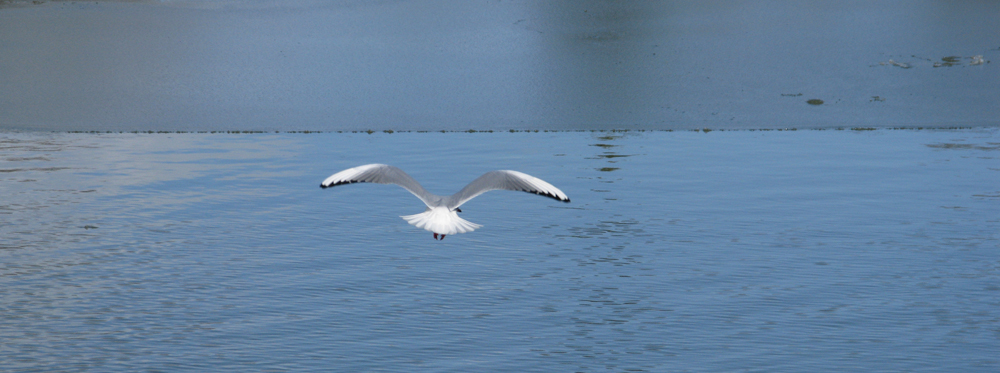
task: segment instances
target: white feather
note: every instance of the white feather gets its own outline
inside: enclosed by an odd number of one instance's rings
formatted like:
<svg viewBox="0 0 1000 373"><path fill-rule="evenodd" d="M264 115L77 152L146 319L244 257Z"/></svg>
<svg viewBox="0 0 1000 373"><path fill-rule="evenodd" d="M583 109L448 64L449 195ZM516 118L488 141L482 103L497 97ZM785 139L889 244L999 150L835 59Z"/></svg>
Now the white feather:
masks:
<svg viewBox="0 0 1000 373"><path fill-rule="evenodd" d="M481 225L472 223L459 217L455 211L451 211L444 207L428 208L424 213L412 215L400 216L410 224L415 226L435 233L449 235L471 232L483 226Z"/></svg>

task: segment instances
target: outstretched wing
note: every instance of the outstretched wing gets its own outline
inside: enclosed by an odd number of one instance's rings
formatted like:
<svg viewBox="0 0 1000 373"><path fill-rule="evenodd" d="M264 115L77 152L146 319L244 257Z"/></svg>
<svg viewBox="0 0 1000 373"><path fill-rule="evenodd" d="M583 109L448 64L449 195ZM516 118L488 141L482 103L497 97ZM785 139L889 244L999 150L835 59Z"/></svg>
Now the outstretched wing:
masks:
<svg viewBox="0 0 1000 373"><path fill-rule="evenodd" d="M430 208L431 204L435 196L426 191L417 181L400 169L393 166L382 164L369 164L352 168L338 172L325 179L321 184L321 188L326 188L346 184L363 182L383 184L393 184L401 186L420 199Z"/></svg>
<svg viewBox="0 0 1000 373"><path fill-rule="evenodd" d="M522 191L552 198L564 202L570 202L569 198L560 190L552 185L538 178L520 172L508 170L490 171L474 180L460 191L449 198L448 209L455 209L474 197L491 190L501 190Z"/></svg>

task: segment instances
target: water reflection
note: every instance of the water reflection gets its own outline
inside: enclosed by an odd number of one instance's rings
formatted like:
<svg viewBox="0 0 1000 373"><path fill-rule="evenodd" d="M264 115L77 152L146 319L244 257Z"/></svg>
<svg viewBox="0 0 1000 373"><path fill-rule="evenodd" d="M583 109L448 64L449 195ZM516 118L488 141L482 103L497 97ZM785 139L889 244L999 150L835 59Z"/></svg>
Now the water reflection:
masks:
<svg viewBox="0 0 1000 373"><path fill-rule="evenodd" d="M603 143L598 143L596 144L590 144L590 146L598 147L606 150L600 154L597 154L595 158L600 159L608 159L608 163L614 164L618 162L615 158L620 158L629 157L632 155L627 155L619 154L612 149L622 146ZM618 167L605 166L596 169L599 171L604 172L611 172L621 169ZM598 140L611 141L621 138L621 136L601 136Z"/></svg>
<svg viewBox="0 0 1000 373"><path fill-rule="evenodd" d="M671 5L663 3L631 2L612 2L595 0L567 3L535 3L527 26L545 35L540 44L542 67L535 75L550 77L553 83L539 92L536 101L540 111L552 112L548 122L559 124L625 128L634 126L625 123L650 123L651 113L659 113L664 102L663 86L657 80L664 67L664 59L656 55L661 44L670 42L663 37L668 26L663 20ZM575 108L554 111L549 108Z"/></svg>

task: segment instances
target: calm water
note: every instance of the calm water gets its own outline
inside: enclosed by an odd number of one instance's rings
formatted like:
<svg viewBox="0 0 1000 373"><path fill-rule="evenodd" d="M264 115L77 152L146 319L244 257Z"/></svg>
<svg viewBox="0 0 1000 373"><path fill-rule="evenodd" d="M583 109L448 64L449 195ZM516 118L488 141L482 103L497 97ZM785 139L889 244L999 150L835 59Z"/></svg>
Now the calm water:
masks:
<svg viewBox="0 0 1000 373"><path fill-rule="evenodd" d="M0 127L41 130L353 130L580 129L823 128L842 125L873 127L1000 126L997 88L1000 84L1000 1L768 1L446 0L424 1L222 0L56 1L0 0Z"/></svg>
<svg viewBox="0 0 1000 373"><path fill-rule="evenodd" d="M1000 367L1000 135L997 129L958 130L479 133L130 134L0 133L0 371L506 371L515 372L626 371L891 371L996 372ZM486 227L439 241L397 217L424 210L419 201L399 187L361 184L321 190L318 182L335 171L375 161L403 167L432 192L448 195L485 171L512 168L543 178L565 191L574 202L565 204L524 193L490 192L463 205L463 217Z"/></svg>

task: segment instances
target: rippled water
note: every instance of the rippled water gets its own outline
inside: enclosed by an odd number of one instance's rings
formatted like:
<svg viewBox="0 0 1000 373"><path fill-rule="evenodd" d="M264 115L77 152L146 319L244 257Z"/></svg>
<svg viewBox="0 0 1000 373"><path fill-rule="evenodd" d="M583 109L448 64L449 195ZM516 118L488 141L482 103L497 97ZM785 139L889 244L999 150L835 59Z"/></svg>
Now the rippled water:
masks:
<svg viewBox="0 0 1000 373"><path fill-rule="evenodd" d="M780 371L998 371L1000 343L1000 141L997 129L959 130L478 133L135 134L0 133L0 371ZM422 211L420 202L399 187L362 184L321 190L318 182L335 171L373 161L400 166L438 195L452 193L484 171L513 168L548 180L573 198L569 205L524 193L490 192L463 205L463 218L486 227L439 241L397 217Z"/></svg>

